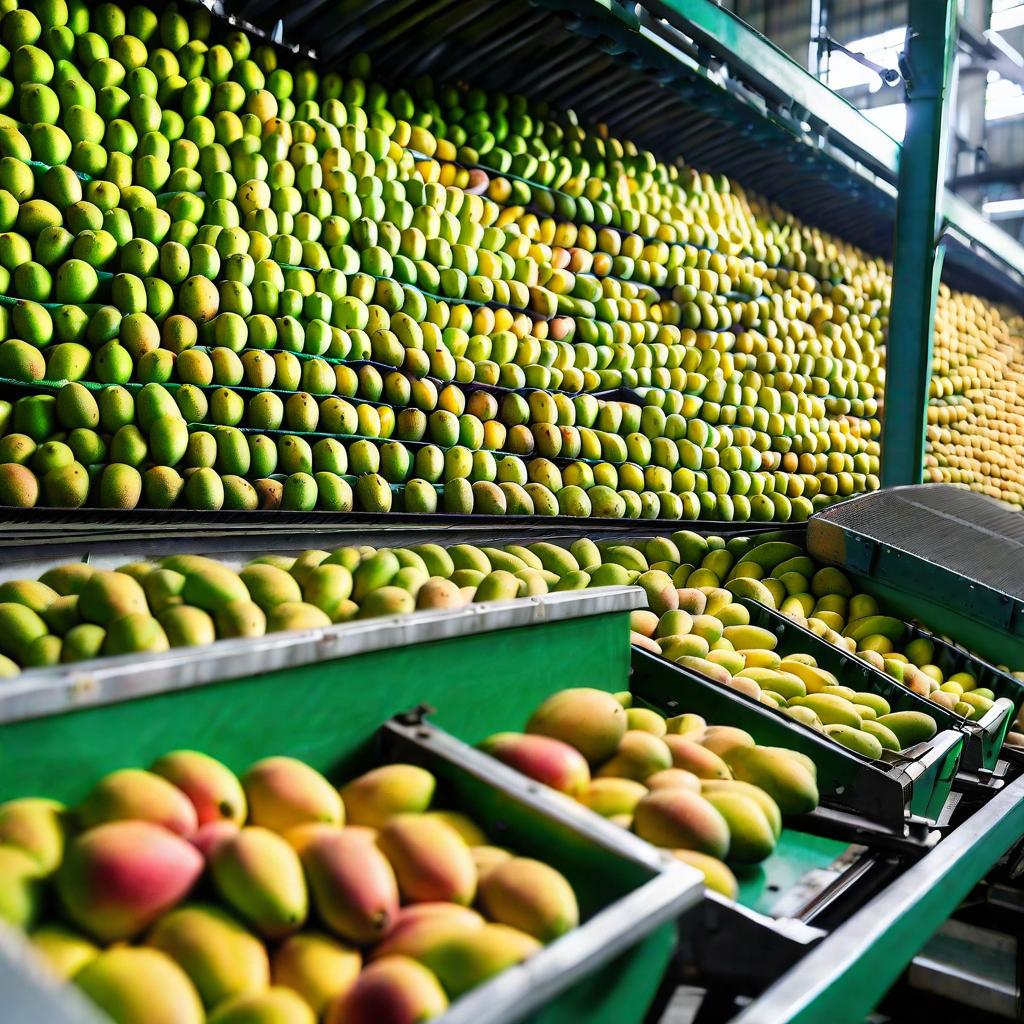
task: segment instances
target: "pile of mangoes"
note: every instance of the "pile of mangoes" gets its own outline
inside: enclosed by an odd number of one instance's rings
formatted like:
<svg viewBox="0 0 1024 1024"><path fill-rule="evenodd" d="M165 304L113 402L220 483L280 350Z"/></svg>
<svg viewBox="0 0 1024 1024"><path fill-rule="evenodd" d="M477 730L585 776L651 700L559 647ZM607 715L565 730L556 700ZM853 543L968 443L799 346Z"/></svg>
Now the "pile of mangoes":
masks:
<svg viewBox="0 0 1024 1024"><path fill-rule="evenodd" d="M889 285L884 266L760 203L726 180L675 165L523 99L420 78L407 88L373 82L365 55L325 74L306 62L284 66L279 52L219 23L205 10L39 0L6 11L0 29L0 296L0 376L10 382L0 408L0 503L19 506L392 511L667 518L800 519L836 498L877 486L879 420Z"/></svg>
<svg viewBox="0 0 1024 1024"><path fill-rule="evenodd" d="M817 806L816 766L810 758L789 749L757 745L747 731L727 725L710 725L699 715L687 713L666 720L658 711L633 706L630 693L613 694L581 686L553 694L534 711L523 733L501 732L480 744L484 751L535 780L574 797L577 801L703 871L708 886L734 899L738 885L729 865L742 872L768 858L774 851L786 815L807 814Z"/></svg>
<svg viewBox="0 0 1024 1024"><path fill-rule="evenodd" d="M310 766L292 757L266 757L238 777L219 761L195 750L177 750L160 757L148 770L126 768L109 773L74 809L43 798L22 798L0 805L0 918L28 932L32 943L57 976L75 985L118 1024L244 1024L255 1020L310 1024L384 1024L437 1017L462 994L528 957L579 924L575 892L562 874L545 863L494 845L467 814L434 808L435 777L412 764L384 764L338 788Z"/></svg>

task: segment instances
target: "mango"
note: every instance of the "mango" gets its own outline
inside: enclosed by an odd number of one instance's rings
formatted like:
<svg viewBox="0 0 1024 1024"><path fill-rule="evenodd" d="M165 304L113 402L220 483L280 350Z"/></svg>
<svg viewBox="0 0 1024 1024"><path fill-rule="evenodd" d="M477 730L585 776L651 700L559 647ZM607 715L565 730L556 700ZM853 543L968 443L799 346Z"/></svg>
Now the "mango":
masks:
<svg viewBox="0 0 1024 1024"><path fill-rule="evenodd" d="M178 572L187 578L181 595L186 603L210 612L215 613L223 606L235 601L250 601L250 595L239 574L216 560L198 555L174 555L161 561L162 568Z"/></svg>
<svg viewBox="0 0 1024 1024"><path fill-rule="evenodd" d="M185 972L170 958L158 950L141 947L116 946L105 951L88 963L75 978L75 983L115 1024L202 1024L206 1019L198 993Z"/></svg>
<svg viewBox="0 0 1024 1024"><path fill-rule="evenodd" d="M374 769L354 779L342 788L341 793L347 820L352 824L369 826L378 829L383 828L391 818L404 813L421 813L427 810L433 798L436 783L433 775L421 767L409 764L389 764Z"/></svg>
<svg viewBox="0 0 1024 1024"><path fill-rule="evenodd" d="M61 864L67 837L67 815L65 806L53 800L35 798L21 798L0 805L0 845L16 847L30 856L38 864L38 872L42 877L51 874Z"/></svg>
<svg viewBox="0 0 1024 1024"><path fill-rule="evenodd" d="M33 947L43 958L53 973L61 980L69 981L84 967L99 955L100 951L99 947L80 934L62 925L56 924L48 924L40 927L31 933L30 937Z"/></svg>
<svg viewBox="0 0 1024 1024"><path fill-rule="evenodd" d="M662 739L648 732L640 730L626 730L615 753L598 771L598 776L631 779L642 782L650 775L671 767L673 763L671 750Z"/></svg>
<svg viewBox="0 0 1024 1024"><path fill-rule="evenodd" d="M384 940L374 947L371 955L373 959L395 955L408 956L418 960L443 937L481 927L487 922L476 910L456 904L441 902L409 904L400 911L394 926ZM511 859L511 855L504 857L501 863Z"/></svg>
<svg viewBox="0 0 1024 1024"><path fill-rule="evenodd" d="M105 626L122 617L133 613L148 614L149 610L143 588L135 579L125 573L97 569L90 577L81 590L79 606L83 621Z"/></svg>
<svg viewBox="0 0 1024 1024"><path fill-rule="evenodd" d="M881 758L882 746L879 739L859 728L855 729L845 725L825 725L824 730L825 734L845 747L871 759Z"/></svg>
<svg viewBox="0 0 1024 1024"><path fill-rule="evenodd" d="M225 1001L215 1008L207 1019L208 1024L316 1024L316 1016L308 1004L296 993L289 988L276 986L261 992L239 995Z"/></svg>
<svg viewBox="0 0 1024 1024"><path fill-rule="evenodd" d="M362 965L362 957L358 951L325 934L307 931L288 937L273 954L271 967L274 986L284 986L298 993L319 1019L329 1004L346 994L358 978Z"/></svg>
<svg viewBox="0 0 1024 1024"><path fill-rule="evenodd" d="M319 916L331 931L344 940L359 945L368 945L378 941L387 934L399 911L399 891L395 870L374 843L372 831L361 827L333 828L326 826L307 826L310 836L301 843L300 857L310 889L313 904Z"/></svg>
<svg viewBox="0 0 1024 1024"><path fill-rule="evenodd" d="M632 814L636 805L647 792L646 786L635 780L628 778L600 777L592 780L585 789L576 796L579 802L603 817L610 817L620 814Z"/></svg>
<svg viewBox="0 0 1024 1024"><path fill-rule="evenodd" d="M478 881L481 881L488 872L511 856L510 852L503 848L490 845L470 846L470 850L477 871Z"/></svg>
<svg viewBox="0 0 1024 1024"><path fill-rule="evenodd" d="M851 702L843 697L822 692L802 697L793 697L790 703L810 708L826 726L830 724L840 724L856 729L860 727L860 718Z"/></svg>
<svg viewBox="0 0 1024 1024"><path fill-rule="evenodd" d="M728 853L730 836L728 824L719 811L701 796L681 788L662 788L651 792L638 803L634 813L633 828L637 835L655 845L675 849L694 849L721 859Z"/></svg>
<svg viewBox="0 0 1024 1024"><path fill-rule="evenodd" d="M89 793L77 810L78 820L85 829L111 821L127 819L149 821L186 838L199 827L195 809L185 793L157 774L138 769L122 769L105 775Z"/></svg>
<svg viewBox="0 0 1024 1024"><path fill-rule="evenodd" d="M699 740L700 745L720 757L728 750L737 745L748 746L753 746L755 742L752 736L744 730L731 726L708 726Z"/></svg>
<svg viewBox="0 0 1024 1024"><path fill-rule="evenodd" d="M757 626L747 625L733 625L724 627L723 636L731 642L737 650L774 650L778 642L778 638L770 631Z"/></svg>
<svg viewBox="0 0 1024 1024"><path fill-rule="evenodd" d="M488 923L479 927L451 932L439 938L438 942L421 954L420 962L433 971L450 997L454 999L494 976L527 959L541 948L540 943L531 936L505 925Z"/></svg>
<svg viewBox="0 0 1024 1024"><path fill-rule="evenodd" d="M237 777L221 762L202 752L189 750L177 750L164 755L152 765L150 771L171 783L186 795L194 807L198 826L216 821L227 820L241 826L247 818L247 803L244 791Z"/></svg>
<svg viewBox="0 0 1024 1024"><path fill-rule="evenodd" d="M691 658L706 659L711 650L707 640L700 636L694 635L670 635L660 639L659 644L663 656L673 662L679 663L685 658Z"/></svg>
<svg viewBox="0 0 1024 1024"><path fill-rule="evenodd" d="M739 791L718 789L702 792L703 796L725 819L729 828L730 838L728 852L728 860L742 864L754 864L763 861L774 852L776 837L773 827L758 801Z"/></svg>
<svg viewBox="0 0 1024 1024"><path fill-rule="evenodd" d="M95 938L106 943L133 938L186 896L202 872L204 859L194 847L169 830L152 822L125 820L103 824L79 834L69 845L57 876L57 890L69 920Z"/></svg>
<svg viewBox="0 0 1024 1024"><path fill-rule="evenodd" d="M579 922L579 909L572 887L557 870L539 861L522 857L513 857L494 868L480 884L478 898L481 907L489 920L515 928L545 943L550 942L577 926Z"/></svg>
<svg viewBox="0 0 1024 1024"><path fill-rule="evenodd" d="M221 896L261 935L270 939L282 938L301 927L305 921L308 909L308 894L300 860L292 847L276 833L260 826L247 826L222 842L212 851L209 863L213 882Z"/></svg>
<svg viewBox="0 0 1024 1024"><path fill-rule="evenodd" d="M867 720L862 723L862 730L867 734L875 738L884 750L899 752L901 748L899 739L893 731L877 721Z"/></svg>
<svg viewBox="0 0 1024 1024"><path fill-rule="evenodd" d="M146 944L165 953L186 972L207 1007L214 1007L224 1000L241 994L259 992L268 987L270 976L269 960L264 944L229 914L217 907L194 904L179 907L164 915L156 924L146 940Z"/></svg>
<svg viewBox="0 0 1024 1024"><path fill-rule="evenodd" d="M469 905L475 896L477 881L475 866L467 844L453 828L442 821L408 813L394 818L379 832L378 845L393 867L403 899L407 901L441 901Z"/></svg>
<svg viewBox="0 0 1024 1024"><path fill-rule="evenodd" d="M526 732L560 740L576 748L591 764L601 762L612 756L619 745L626 730L626 712L612 694L592 688L581 687L563 690L544 701L536 710L527 723Z"/></svg>
<svg viewBox="0 0 1024 1024"><path fill-rule="evenodd" d="M712 751L684 735L669 734L663 739L672 754L672 766L692 773L701 779L720 778L730 778L730 772L724 760Z"/></svg>
<svg viewBox="0 0 1024 1024"><path fill-rule="evenodd" d="M935 734L937 727L934 719L925 713L916 711L901 711L879 716L877 722L891 731L897 737L902 750L917 743L929 741Z"/></svg>
<svg viewBox="0 0 1024 1024"><path fill-rule="evenodd" d="M724 759L735 779L756 785L772 797L784 815L802 814L811 812L818 804L818 791L814 776L807 766L792 752L775 748L738 746L728 751Z"/></svg>
<svg viewBox="0 0 1024 1024"><path fill-rule="evenodd" d="M38 915L42 897L38 863L25 851L13 846L0 846L0 920L23 930L30 928Z"/></svg>
<svg viewBox="0 0 1024 1024"><path fill-rule="evenodd" d="M268 564L251 564L244 567L239 573L239 577L247 589L250 599L265 612L280 604L287 602L298 602L303 600L302 590L293 576L279 568Z"/></svg>
<svg viewBox="0 0 1024 1024"><path fill-rule="evenodd" d="M692 850L679 849L671 851L676 858L700 871L704 877L705 886L709 889L722 895L731 900L735 900L738 895L738 883L735 876L725 863L715 857Z"/></svg>
<svg viewBox="0 0 1024 1024"><path fill-rule="evenodd" d="M651 790L666 788L682 788L694 793L700 793L702 788L702 781L694 773L678 768L670 768L647 777L644 785Z"/></svg>
<svg viewBox="0 0 1024 1024"><path fill-rule="evenodd" d="M250 767L241 780L248 804L250 823L282 834L299 825L310 823L323 823L341 826L344 822L345 810L339 793L320 773L303 762L291 757L270 757L257 762Z"/></svg>
<svg viewBox="0 0 1024 1024"><path fill-rule="evenodd" d="M562 741L545 736L506 732L493 735L480 744L480 749L532 779L571 796L577 795L590 783L591 775L587 761L577 749Z"/></svg>
<svg viewBox="0 0 1024 1024"><path fill-rule="evenodd" d="M416 1024L441 1015L448 1008L448 999L436 975L426 967L414 960L401 956L389 956L376 961L365 968L348 991L330 1002L324 1018L324 1024L381 1024L382 1020L394 1024Z"/></svg>

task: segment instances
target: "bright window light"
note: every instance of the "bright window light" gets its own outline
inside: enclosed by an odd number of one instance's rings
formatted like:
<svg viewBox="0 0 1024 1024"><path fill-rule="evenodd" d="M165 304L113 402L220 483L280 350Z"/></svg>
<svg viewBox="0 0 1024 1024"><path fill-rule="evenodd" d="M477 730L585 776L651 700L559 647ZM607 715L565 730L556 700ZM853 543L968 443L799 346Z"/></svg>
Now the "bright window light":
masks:
<svg viewBox="0 0 1024 1024"><path fill-rule="evenodd" d="M873 93L883 85L878 75L868 68L839 51L831 51L828 60L828 69L824 80L835 91L867 85ZM906 26L899 26L885 32L853 40L845 44L851 50L863 54L872 61L887 68L896 68L898 57L904 46L906 33Z"/></svg>
<svg viewBox="0 0 1024 1024"><path fill-rule="evenodd" d="M986 120L996 120L1024 115L1024 92L1020 86L1006 78L989 79L986 89Z"/></svg>
<svg viewBox="0 0 1024 1024"><path fill-rule="evenodd" d="M982 209L985 214L994 218L1019 216L1024 214L1024 197L1011 199L984 201Z"/></svg>
<svg viewBox="0 0 1024 1024"><path fill-rule="evenodd" d="M902 103L895 103L883 106L862 109L863 115L874 123L896 141L902 141L906 128L906 106Z"/></svg>
<svg viewBox="0 0 1024 1024"><path fill-rule="evenodd" d="M992 7L991 28L997 31L1003 31L1024 25L1024 2L1020 0L994 0Z"/></svg>

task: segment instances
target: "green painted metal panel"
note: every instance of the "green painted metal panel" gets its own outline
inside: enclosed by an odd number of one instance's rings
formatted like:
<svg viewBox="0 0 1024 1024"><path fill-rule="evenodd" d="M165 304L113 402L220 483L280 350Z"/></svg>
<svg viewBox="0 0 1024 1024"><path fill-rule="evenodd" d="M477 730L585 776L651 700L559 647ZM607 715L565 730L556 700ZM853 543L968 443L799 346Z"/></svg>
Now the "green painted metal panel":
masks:
<svg viewBox="0 0 1024 1024"><path fill-rule="evenodd" d="M947 103L949 98L957 31L957 6L955 0L911 0L905 60L910 73L907 85L907 127L901 154L896 216L892 293L886 375L886 407L883 425L881 480L887 486L920 482L922 473L935 315L944 251L940 229L946 154Z"/></svg>
<svg viewBox="0 0 1024 1024"><path fill-rule="evenodd" d="M745 869L736 865L733 869L739 883L739 902L749 909L771 916L774 907L785 894L802 881L809 872L827 869L850 848L848 843L806 833L787 827L782 832L773 855L760 865Z"/></svg>

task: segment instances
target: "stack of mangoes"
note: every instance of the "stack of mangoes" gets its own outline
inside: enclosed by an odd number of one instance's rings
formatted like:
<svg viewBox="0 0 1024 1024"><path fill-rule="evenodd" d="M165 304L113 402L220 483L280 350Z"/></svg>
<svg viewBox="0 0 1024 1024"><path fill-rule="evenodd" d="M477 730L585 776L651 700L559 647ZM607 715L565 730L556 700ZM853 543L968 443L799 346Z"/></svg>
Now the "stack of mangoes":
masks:
<svg viewBox="0 0 1024 1024"><path fill-rule="evenodd" d="M810 813L817 805L816 767L811 759L792 750L757 745L746 731L726 725L710 725L699 715L688 713L667 719L651 708L633 706L630 693L613 694L597 689L582 687L560 691L543 702L530 717L524 733L501 732L482 742L482 750L530 777L578 800L584 805L703 871L708 886L734 899L738 886L730 866L742 872L771 856L782 830L783 816Z"/></svg>
<svg viewBox="0 0 1024 1024"><path fill-rule="evenodd" d="M434 808L435 777L411 764L385 764L337 788L305 762L279 755L256 762L239 778L213 757L188 749L161 756L148 770L126 768L109 773L74 809L43 798L23 798L0 805L0 918L28 932L32 943L58 977L74 984L117 1024L243 1024L260 1020L296 1024L403 1024L437 1017L460 995L530 956L579 924L579 911L573 889L561 873L546 864L491 844L476 823L464 813Z"/></svg>
<svg viewBox="0 0 1024 1024"><path fill-rule="evenodd" d="M527 100L421 78L408 86L375 82L364 54L325 74L217 21L203 8L152 10L76 0L11 1L0 26L0 296L0 376L12 382L0 407L0 503L21 506L389 511L747 520L800 519L838 497L877 487L879 418L890 285L885 265L770 208L729 182L656 157ZM633 392L599 399L592 393L618 388Z"/></svg>

